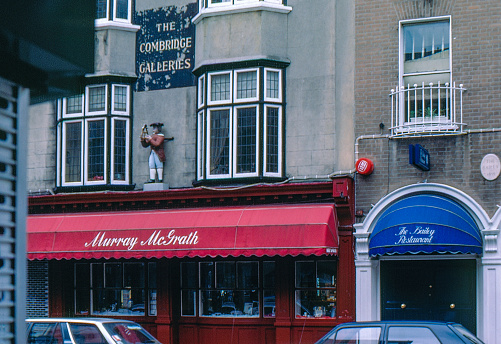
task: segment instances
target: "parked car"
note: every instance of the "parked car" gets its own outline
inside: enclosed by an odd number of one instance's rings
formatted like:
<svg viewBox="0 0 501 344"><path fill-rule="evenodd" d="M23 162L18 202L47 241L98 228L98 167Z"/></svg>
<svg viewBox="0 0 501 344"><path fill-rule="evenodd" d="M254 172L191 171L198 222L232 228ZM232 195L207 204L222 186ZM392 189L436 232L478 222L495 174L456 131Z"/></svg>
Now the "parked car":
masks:
<svg viewBox="0 0 501 344"><path fill-rule="evenodd" d="M424 321L380 321L378 322L359 322L345 323L337 326L320 339L316 344L416 344L455 344L457 343L480 344L484 343L460 324L455 323Z"/></svg>
<svg viewBox="0 0 501 344"><path fill-rule="evenodd" d="M142 343L153 344L159 344L161 343L138 324L132 321L125 320L98 318L40 318L26 320L27 328L27 344L86 344L90 343L95 344L138 344Z"/></svg>

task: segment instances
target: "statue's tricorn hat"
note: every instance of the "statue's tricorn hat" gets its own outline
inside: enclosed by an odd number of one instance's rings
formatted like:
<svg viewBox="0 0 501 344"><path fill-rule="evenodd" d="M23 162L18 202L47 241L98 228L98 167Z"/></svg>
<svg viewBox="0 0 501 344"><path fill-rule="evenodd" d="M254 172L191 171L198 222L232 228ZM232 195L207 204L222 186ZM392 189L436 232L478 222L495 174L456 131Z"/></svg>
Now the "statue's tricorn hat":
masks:
<svg viewBox="0 0 501 344"><path fill-rule="evenodd" d="M159 122L153 122L155 123L151 123L150 126L153 127L157 127L161 128L164 124Z"/></svg>

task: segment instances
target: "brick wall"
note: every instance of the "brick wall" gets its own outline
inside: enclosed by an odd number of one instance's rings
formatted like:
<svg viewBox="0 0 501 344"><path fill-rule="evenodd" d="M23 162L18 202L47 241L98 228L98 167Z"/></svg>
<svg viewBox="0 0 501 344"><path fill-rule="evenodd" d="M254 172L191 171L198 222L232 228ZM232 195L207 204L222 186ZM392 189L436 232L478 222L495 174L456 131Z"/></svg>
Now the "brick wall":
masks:
<svg viewBox="0 0 501 344"><path fill-rule="evenodd" d="M451 50L452 56L452 80L468 89L463 98L463 118L468 130L501 128L501 2L497 0L476 1L456 0L402 0L361 1L356 0L356 66L355 73L356 135L388 134L390 125L390 90L398 85L398 34L399 20L450 15L452 32ZM366 177L358 175L356 182L357 208L367 213L373 204L390 192L403 186L424 181L445 184L458 188L472 197L492 216L500 204L501 178L487 182L480 174L480 164L484 155L491 153L501 156L501 132L483 132L457 136L397 139L359 139L359 157L369 157L375 164L374 174ZM429 151L431 158L431 171L424 172L408 164L408 145L420 143ZM379 123L384 123L384 128L380 130Z"/></svg>
<svg viewBox="0 0 501 344"><path fill-rule="evenodd" d="M48 317L49 313L48 308L48 262L44 261L28 261L27 267L28 271L27 278L27 289L26 316L27 318L42 317Z"/></svg>

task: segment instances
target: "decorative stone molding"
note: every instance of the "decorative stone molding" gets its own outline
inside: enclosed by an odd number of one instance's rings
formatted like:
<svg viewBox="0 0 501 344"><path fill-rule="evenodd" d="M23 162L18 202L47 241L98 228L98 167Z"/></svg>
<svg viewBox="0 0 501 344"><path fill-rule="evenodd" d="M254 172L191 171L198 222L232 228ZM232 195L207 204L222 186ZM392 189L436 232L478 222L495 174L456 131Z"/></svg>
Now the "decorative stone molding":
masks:
<svg viewBox="0 0 501 344"><path fill-rule="evenodd" d="M482 233L484 237L484 252L492 253L496 253L498 250L498 244L497 242L499 230L483 230Z"/></svg>

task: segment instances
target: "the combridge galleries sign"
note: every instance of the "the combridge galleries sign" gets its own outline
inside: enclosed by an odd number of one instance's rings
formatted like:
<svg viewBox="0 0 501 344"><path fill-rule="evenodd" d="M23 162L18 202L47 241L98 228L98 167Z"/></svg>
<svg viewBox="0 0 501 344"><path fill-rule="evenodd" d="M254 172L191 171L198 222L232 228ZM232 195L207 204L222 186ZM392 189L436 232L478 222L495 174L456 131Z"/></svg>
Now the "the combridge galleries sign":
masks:
<svg viewBox="0 0 501 344"><path fill-rule="evenodd" d="M137 34L136 59L136 71L138 78L136 85L136 91L143 91L164 89L180 87L193 86L195 82L192 72L194 65L195 28L191 21L196 14L196 2L180 7L172 6L138 12L136 14L136 23L142 27Z"/></svg>

